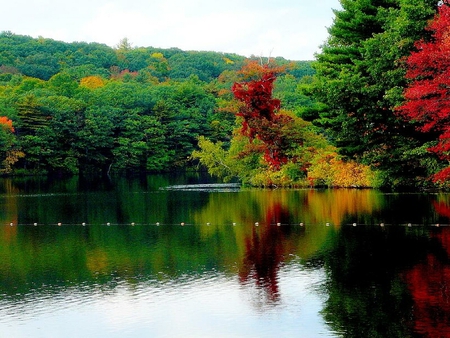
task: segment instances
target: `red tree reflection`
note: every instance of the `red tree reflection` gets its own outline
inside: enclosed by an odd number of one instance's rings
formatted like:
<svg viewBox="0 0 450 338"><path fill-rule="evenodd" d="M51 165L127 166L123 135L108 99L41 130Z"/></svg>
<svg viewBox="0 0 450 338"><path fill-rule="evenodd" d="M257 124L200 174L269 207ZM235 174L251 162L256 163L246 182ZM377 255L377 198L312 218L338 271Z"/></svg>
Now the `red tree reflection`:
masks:
<svg viewBox="0 0 450 338"><path fill-rule="evenodd" d="M432 238L438 242L438 250L434 250L428 254L425 260L415 266L409 271L405 275L414 303L414 321L415 331L425 337L450 337L450 231L450 227L441 227L434 230L431 234ZM435 203L436 212L443 216L450 216L450 209L443 203Z"/></svg>
<svg viewBox="0 0 450 338"><path fill-rule="evenodd" d="M283 223L289 221L289 214L287 209L282 207L281 203L274 203L266 213L265 222L261 222L261 226L254 226L251 235L245 239L246 254L244 258L243 267L239 273L241 283L248 284L249 280L254 280L257 287L265 290L267 301L271 303L276 303L279 299L278 273L285 254L289 250L288 246L289 241L286 241L285 234L288 226Z"/></svg>
<svg viewBox="0 0 450 338"><path fill-rule="evenodd" d="M450 206L446 203L442 201L433 201L433 205L435 209L438 214L445 217L450 218Z"/></svg>

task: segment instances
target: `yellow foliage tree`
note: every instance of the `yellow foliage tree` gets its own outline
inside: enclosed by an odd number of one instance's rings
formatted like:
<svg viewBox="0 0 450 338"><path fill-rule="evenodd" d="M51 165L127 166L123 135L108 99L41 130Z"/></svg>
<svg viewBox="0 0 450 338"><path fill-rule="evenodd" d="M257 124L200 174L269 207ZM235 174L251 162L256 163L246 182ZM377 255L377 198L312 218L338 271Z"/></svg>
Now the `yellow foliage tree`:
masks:
<svg viewBox="0 0 450 338"><path fill-rule="evenodd" d="M159 59L164 59L164 55L163 54L159 52L154 52L156 53L152 53L151 56L152 58Z"/></svg>
<svg viewBox="0 0 450 338"><path fill-rule="evenodd" d="M94 89L102 87L105 85L105 82L101 77L97 76L89 76L81 79L80 84L81 87L89 88L90 89Z"/></svg>
<svg viewBox="0 0 450 338"><path fill-rule="evenodd" d="M6 152L6 156L4 160L2 162L2 166L0 169L0 173L4 174L8 174L12 172L13 170L13 166L20 158L24 158L26 154L22 151L18 149L11 149Z"/></svg>
<svg viewBox="0 0 450 338"><path fill-rule="evenodd" d="M224 57L223 60L224 60L226 64L234 64L235 62L230 59L226 57Z"/></svg>
<svg viewBox="0 0 450 338"><path fill-rule="evenodd" d="M323 185L334 187L357 187L362 188L375 186L375 173L369 168L371 167L352 161L345 161L339 158L338 154L335 152L326 152L328 153L319 154L314 158L308 171L308 180L312 186Z"/></svg>

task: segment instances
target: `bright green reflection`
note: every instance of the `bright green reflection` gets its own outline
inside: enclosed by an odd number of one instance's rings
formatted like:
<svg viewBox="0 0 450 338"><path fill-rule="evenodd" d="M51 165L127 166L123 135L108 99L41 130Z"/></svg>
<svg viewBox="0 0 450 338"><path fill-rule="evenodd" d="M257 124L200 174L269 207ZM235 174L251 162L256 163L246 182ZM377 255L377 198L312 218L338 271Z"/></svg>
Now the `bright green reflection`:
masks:
<svg viewBox="0 0 450 338"><path fill-rule="evenodd" d="M276 275L280 265L293 257L306 261L328 248L336 235L337 227L348 217L355 219L369 215L380 208L380 195L370 190L355 191L341 190L336 192L307 190L253 190L234 192L216 192L170 191L159 189L178 182L163 176L154 176L133 180L119 180L113 184L109 182L83 182L73 179L65 181L2 181L4 194L1 199L0 268L0 286L7 295L24 294L43 285L63 285L77 283L106 283L120 277L132 283L141 279L154 280L168 279L184 274L198 273L203 270L217 269L226 273L239 275L243 281L251 277L261 280L275 299L277 294Z"/></svg>

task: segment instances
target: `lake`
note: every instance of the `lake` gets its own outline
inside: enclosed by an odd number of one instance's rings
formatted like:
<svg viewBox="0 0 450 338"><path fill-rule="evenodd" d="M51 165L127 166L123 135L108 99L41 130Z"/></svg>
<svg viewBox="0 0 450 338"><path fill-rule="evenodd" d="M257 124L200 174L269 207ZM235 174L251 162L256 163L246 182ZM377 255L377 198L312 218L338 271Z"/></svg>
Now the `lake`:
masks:
<svg viewBox="0 0 450 338"><path fill-rule="evenodd" d="M232 185L213 184L207 177L192 174L175 176L153 175L130 179L114 178L107 180L4 178L0 180L0 331L2 337L337 337L450 337L450 195L443 193L384 193L376 190L250 189Z"/></svg>

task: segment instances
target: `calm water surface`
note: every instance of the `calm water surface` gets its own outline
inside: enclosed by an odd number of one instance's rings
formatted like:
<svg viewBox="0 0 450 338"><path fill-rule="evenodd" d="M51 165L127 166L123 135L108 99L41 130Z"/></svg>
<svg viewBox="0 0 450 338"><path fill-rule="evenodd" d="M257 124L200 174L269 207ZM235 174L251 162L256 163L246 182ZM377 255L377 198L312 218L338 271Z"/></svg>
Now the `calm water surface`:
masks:
<svg viewBox="0 0 450 338"><path fill-rule="evenodd" d="M148 176L143 178L102 181L15 179L0 179L0 336L10 337L450 337L450 194L387 194L371 190L272 190L240 189L231 185L202 185L205 178L187 177Z"/></svg>

